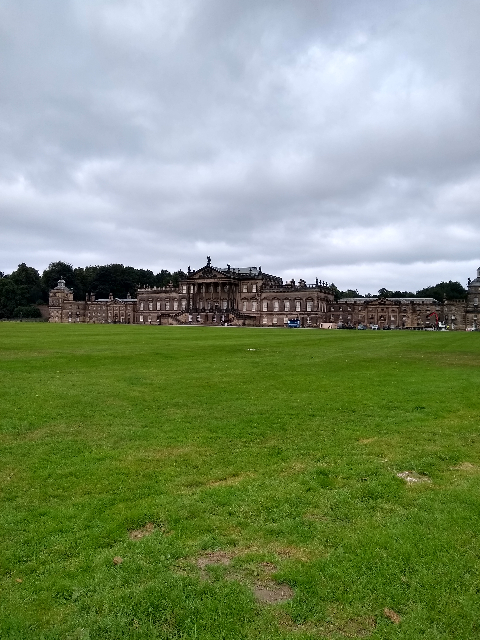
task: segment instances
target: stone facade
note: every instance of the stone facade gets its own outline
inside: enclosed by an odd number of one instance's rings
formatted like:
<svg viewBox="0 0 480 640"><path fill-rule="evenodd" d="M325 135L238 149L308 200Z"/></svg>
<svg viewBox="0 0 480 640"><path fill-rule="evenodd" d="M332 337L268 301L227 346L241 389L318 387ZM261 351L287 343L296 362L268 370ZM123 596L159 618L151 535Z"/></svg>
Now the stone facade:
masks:
<svg viewBox="0 0 480 640"><path fill-rule="evenodd" d="M181 281L178 288L168 287L159 289L149 288L139 289L137 295L137 309L136 322L140 324L206 324L211 325L226 324L248 326L284 326L290 320L299 319L302 326L317 326L325 321L328 304L334 301L333 291L325 284L318 281L314 284L307 285L302 279L297 285L294 281L284 284L280 278L262 272L261 267L241 268L233 268L229 265L225 268L212 267L209 259L204 267L194 272L189 271L187 277Z"/></svg>
<svg viewBox="0 0 480 640"><path fill-rule="evenodd" d="M389 327L393 329L420 329L436 327L437 318L443 323L443 305L432 298L347 298L339 301L329 308L329 321L347 326L354 326L363 325L369 327L374 326L380 328Z"/></svg>
<svg viewBox="0 0 480 640"><path fill-rule="evenodd" d="M355 327L359 325L403 329L426 329L444 326L453 330L475 330L479 327L477 316L480 293L480 267L475 279L468 282L468 294L466 300L451 300L439 301L429 298L349 298L335 301L333 292L325 282L318 281L309 285L303 280L284 283L281 278L264 273L260 267L242 268L215 268L208 257L206 265L196 271L188 270L187 277L180 281L178 288L172 285L162 288L138 288L137 297L97 299L88 294L85 301L74 301L72 292L61 279L57 287L51 290L49 300L50 322L121 323L178 325L182 324L215 325L223 324L264 327L285 327L290 320L298 320L302 327L342 326Z"/></svg>
<svg viewBox="0 0 480 640"><path fill-rule="evenodd" d="M92 295L87 295L86 301L74 301L72 291L66 287L64 279L59 281L57 286L49 292L49 307L50 313L49 322L76 323L121 323L129 324L134 323L135 319L136 300L129 297L125 299L114 298L111 294L108 299L97 299Z"/></svg>

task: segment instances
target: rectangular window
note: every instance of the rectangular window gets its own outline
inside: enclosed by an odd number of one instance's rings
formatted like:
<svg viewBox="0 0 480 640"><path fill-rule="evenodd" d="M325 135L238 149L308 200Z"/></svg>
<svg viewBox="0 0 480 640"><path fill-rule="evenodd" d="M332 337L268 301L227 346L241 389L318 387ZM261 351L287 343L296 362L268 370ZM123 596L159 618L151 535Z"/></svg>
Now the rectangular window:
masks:
<svg viewBox="0 0 480 640"><path fill-rule="evenodd" d="M160 302L161 301L157 300L156 305L156 309L158 312L161 308Z"/></svg>
<svg viewBox="0 0 480 640"><path fill-rule="evenodd" d="M185 310L186 308L187 303L186 299L182 299L181 302L181 306L182 310Z"/></svg>
<svg viewBox="0 0 480 640"><path fill-rule="evenodd" d="M143 311L144 309L144 303L142 300L140 303L140 310Z"/></svg>
<svg viewBox="0 0 480 640"><path fill-rule="evenodd" d="M308 300L310 301L307 301L306 308L307 312L311 312L312 310L312 301Z"/></svg>
<svg viewBox="0 0 480 640"><path fill-rule="evenodd" d="M267 324L267 318L265 315L262 320L262 322L263 324Z"/></svg>
<svg viewBox="0 0 480 640"><path fill-rule="evenodd" d="M273 305L273 310L278 312L279 310L279 302L278 300L274 300Z"/></svg>
<svg viewBox="0 0 480 640"><path fill-rule="evenodd" d="M165 310L168 311L170 310L170 302L171 301L167 300L165 302Z"/></svg>
<svg viewBox="0 0 480 640"><path fill-rule="evenodd" d="M173 310L176 311L178 310L178 301L176 298L173 302Z"/></svg>
<svg viewBox="0 0 480 640"><path fill-rule="evenodd" d="M262 303L262 310L264 311L268 311L268 303L265 299Z"/></svg>
<svg viewBox="0 0 480 640"><path fill-rule="evenodd" d="M272 322L272 324L276 324L278 323L278 319L277 316L274 316Z"/></svg>
<svg viewBox="0 0 480 640"><path fill-rule="evenodd" d="M289 310L290 312L290 302L289 300L285 300L284 303L284 311L288 312Z"/></svg>
<svg viewBox="0 0 480 640"><path fill-rule="evenodd" d="M252 292L255 293L257 292L257 286L258 285L254 284L252 286Z"/></svg>
<svg viewBox="0 0 480 640"><path fill-rule="evenodd" d="M143 323L144 319L144 318L143 314L140 314L139 318L139 322L142 323Z"/></svg>
<svg viewBox="0 0 480 640"><path fill-rule="evenodd" d="M257 301L252 301L252 311L257 311Z"/></svg>
<svg viewBox="0 0 480 640"><path fill-rule="evenodd" d="M182 285L182 293L186 294L187 292L187 285Z"/></svg>
<svg viewBox="0 0 480 640"><path fill-rule="evenodd" d="M301 311L301 303L298 299L295 304L295 309L297 312Z"/></svg>
<svg viewBox="0 0 480 640"><path fill-rule="evenodd" d="M222 309L225 310L227 309L227 300L222 300Z"/></svg>
<svg viewBox="0 0 480 640"><path fill-rule="evenodd" d="M153 302L149 301L148 304L148 310L151 311L153 310Z"/></svg>
<svg viewBox="0 0 480 640"><path fill-rule="evenodd" d="M245 301L243 301L242 305L242 309L243 311L247 311L247 302Z"/></svg>
<svg viewBox="0 0 480 640"><path fill-rule="evenodd" d="M243 283L242 292L246 293L247 291L247 286L248 285L244 284Z"/></svg>

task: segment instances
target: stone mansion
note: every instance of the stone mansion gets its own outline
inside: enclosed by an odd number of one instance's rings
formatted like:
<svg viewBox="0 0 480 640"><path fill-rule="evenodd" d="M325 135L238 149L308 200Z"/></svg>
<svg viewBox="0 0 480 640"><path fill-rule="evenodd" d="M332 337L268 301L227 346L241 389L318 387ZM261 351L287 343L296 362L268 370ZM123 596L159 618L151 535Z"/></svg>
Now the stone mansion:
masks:
<svg viewBox="0 0 480 640"><path fill-rule="evenodd" d="M480 268L474 281L469 280L467 300L438 301L432 298L348 298L335 301L334 294L326 282L318 281L309 285L303 280L284 283L281 278L263 272L261 267L235 268L228 265L224 268L213 267L209 257L205 266L195 271L190 270L177 288L172 285L161 288L138 288L137 297L98 299L88 294L85 301L76 301L62 279L49 295L49 322L109 323L165 325L216 325L225 324L241 326L280 327L288 325L289 320L299 320L301 327L372 326L411 329L434 328L437 319L456 331L477 329L477 313L480 294Z"/></svg>

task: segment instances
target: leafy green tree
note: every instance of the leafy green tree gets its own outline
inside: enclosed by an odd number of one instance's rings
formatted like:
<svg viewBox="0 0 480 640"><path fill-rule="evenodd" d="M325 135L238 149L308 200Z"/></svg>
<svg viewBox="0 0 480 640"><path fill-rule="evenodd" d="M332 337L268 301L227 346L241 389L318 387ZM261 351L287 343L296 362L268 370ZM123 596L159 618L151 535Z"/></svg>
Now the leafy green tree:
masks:
<svg viewBox="0 0 480 640"><path fill-rule="evenodd" d="M362 298L365 296L363 296L359 293L357 289L353 290L352 289L348 289L345 291L340 291L340 297L343 298Z"/></svg>
<svg viewBox="0 0 480 640"><path fill-rule="evenodd" d="M181 270L178 270L172 274L172 278L171 279L174 287L178 287L179 283L179 281L187 277L187 274Z"/></svg>
<svg viewBox="0 0 480 640"><path fill-rule="evenodd" d="M21 296L25 301L27 303L36 303L43 301L43 295L44 291L41 279L38 271L32 267L28 267L25 263L21 263L16 270L10 276L11 280L19 290Z"/></svg>
<svg viewBox="0 0 480 640"><path fill-rule="evenodd" d="M13 310L12 317L15 318L42 318L40 310L37 306L31 305L27 306L21 306L17 307Z"/></svg>
<svg viewBox="0 0 480 640"><path fill-rule="evenodd" d="M39 302L43 302L44 292L39 274L37 270L22 263L18 267L13 273L0 278L0 317L7 318L12 318L17 307L31 306Z"/></svg>
<svg viewBox="0 0 480 640"><path fill-rule="evenodd" d="M42 282L47 291L47 292L56 287L60 279L65 280L66 286L73 290L75 299L79 299L76 295L78 287L78 283L72 265L61 261L49 263L48 268L43 271L42 278Z"/></svg>
<svg viewBox="0 0 480 640"><path fill-rule="evenodd" d="M9 275L7 275L0 279L0 318L9 318L13 317L13 312L16 307L22 304L22 300L21 295L17 287Z"/></svg>
<svg viewBox="0 0 480 640"><path fill-rule="evenodd" d="M446 299L448 300L459 299L465 299L468 291L457 281L450 281L446 282L441 282L435 285L417 291L417 297L432 297L439 301Z"/></svg>
<svg viewBox="0 0 480 640"><path fill-rule="evenodd" d="M155 275L155 286L160 287L164 287L168 285L172 280L172 275L170 271L163 269L160 272Z"/></svg>
<svg viewBox="0 0 480 640"><path fill-rule="evenodd" d="M342 292L338 289L334 283L331 283L329 286L333 293L335 301L338 301L341 297Z"/></svg>
<svg viewBox="0 0 480 640"><path fill-rule="evenodd" d="M107 298L111 292L114 297L125 298L129 293L132 297L136 295L138 276L137 270L131 267L120 264L111 264L85 268L85 273L86 289L87 293L93 293L97 298ZM154 273L150 272L151 276L150 280L152 281Z"/></svg>

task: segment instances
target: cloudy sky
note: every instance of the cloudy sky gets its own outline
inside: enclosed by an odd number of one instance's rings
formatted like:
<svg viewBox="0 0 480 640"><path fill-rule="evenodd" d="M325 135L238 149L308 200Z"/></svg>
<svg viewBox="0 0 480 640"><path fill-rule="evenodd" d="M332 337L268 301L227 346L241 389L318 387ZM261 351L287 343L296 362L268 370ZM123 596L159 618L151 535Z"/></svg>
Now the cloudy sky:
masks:
<svg viewBox="0 0 480 640"><path fill-rule="evenodd" d="M465 281L480 264L480 6L477 0L242 0L0 0L0 270L9 273L22 261L42 271L51 261L64 260L76 266L117 262L157 270L201 267L211 254L213 265L260 266L269 273L313 281L316 276L340 286L375 292L381 287L415 290L446 279Z"/></svg>

